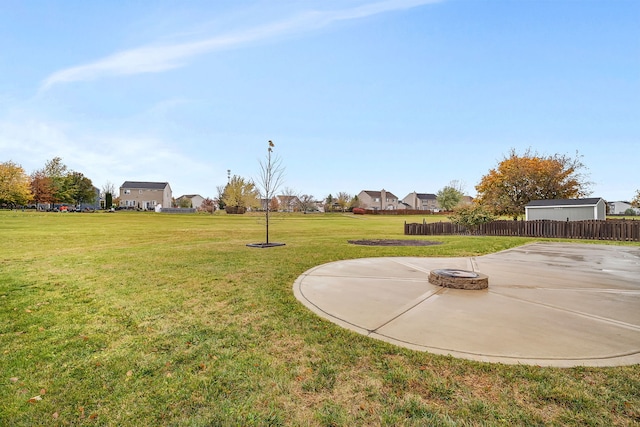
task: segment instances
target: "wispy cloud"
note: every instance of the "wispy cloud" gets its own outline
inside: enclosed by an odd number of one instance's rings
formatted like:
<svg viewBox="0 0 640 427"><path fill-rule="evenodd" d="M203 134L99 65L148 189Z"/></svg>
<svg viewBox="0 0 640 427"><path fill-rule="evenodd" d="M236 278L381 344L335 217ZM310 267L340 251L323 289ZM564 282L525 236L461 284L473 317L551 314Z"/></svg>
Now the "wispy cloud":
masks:
<svg viewBox="0 0 640 427"><path fill-rule="evenodd" d="M210 52L239 47L257 41L315 30L339 21L354 20L389 12L408 9L432 3L436 3L443 0L387 0L370 3L347 9L328 11L312 11L301 14L291 19L253 28L240 32L223 35L196 41L170 44L163 44L144 46L115 53L94 62L57 71L42 81L41 90L46 90L55 85L80 81L88 81L106 77L160 72L185 66L191 58Z"/></svg>

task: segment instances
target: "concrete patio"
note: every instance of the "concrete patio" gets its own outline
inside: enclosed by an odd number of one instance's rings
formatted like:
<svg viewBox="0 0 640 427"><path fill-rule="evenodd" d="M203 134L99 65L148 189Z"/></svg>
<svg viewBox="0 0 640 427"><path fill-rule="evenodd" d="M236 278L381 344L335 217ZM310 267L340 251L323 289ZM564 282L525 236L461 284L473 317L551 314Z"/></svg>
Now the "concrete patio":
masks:
<svg viewBox="0 0 640 427"><path fill-rule="evenodd" d="M294 283L294 294L303 304L323 318L362 334L408 348L479 361L564 367L579 366L614 366L640 363L640 247L593 244L535 243L489 255L469 258L392 257L345 260L318 266L302 274ZM489 275L489 288L484 290L462 290L439 287L428 282L429 271L442 268L464 269Z"/></svg>

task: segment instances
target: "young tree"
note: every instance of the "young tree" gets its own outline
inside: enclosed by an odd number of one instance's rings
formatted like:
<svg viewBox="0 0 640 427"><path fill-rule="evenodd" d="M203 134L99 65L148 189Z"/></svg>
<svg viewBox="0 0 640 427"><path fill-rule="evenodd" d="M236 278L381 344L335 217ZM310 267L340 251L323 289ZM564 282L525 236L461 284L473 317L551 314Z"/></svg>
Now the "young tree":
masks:
<svg viewBox="0 0 640 427"><path fill-rule="evenodd" d="M463 185L455 180L450 182L447 186L443 187L436 195L436 199L440 208L446 211L452 211L459 204L462 199L464 195L463 190L464 192Z"/></svg>
<svg viewBox="0 0 640 427"><path fill-rule="evenodd" d="M63 163L61 157L54 157L54 158L46 162L43 171L45 176L51 179L53 191L53 203L72 203L73 201L70 195L69 195L65 186L65 179L69 172L67 166Z"/></svg>
<svg viewBox="0 0 640 427"><path fill-rule="evenodd" d="M288 212L293 212L297 206L297 200L299 199L298 194L294 189L289 187L285 187L282 192L281 197L282 201L285 206L281 207L284 210Z"/></svg>
<svg viewBox="0 0 640 427"><path fill-rule="evenodd" d="M352 199L351 195L345 192L339 192L336 198L335 203L337 203L340 208L342 212L345 212L350 203Z"/></svg>
<svg viewBox="0 0 640 427"><path fill-rule="evenodd" d="M303 194L299 196L298 201L298 209L302 212L309 212L315 210L315 206L314 197L311 195L305 194Z"/></svg>
<svg viewBox="0 0 640 427"><path fill-rule="evenodd" d="M113 203L113 197L115 193L116 189L115 190L115 185L109 181L108 181L103 185L102 190L102 194L104 198L105 202L105 204L104 208L106 209L110 209Z"/></svg>
<svg viewBox="0 0 640 427"><path fill-rule="evenodd" d="M111 195L115 194L116 190L115 186L112 182L108 181L102 186L102 193L106 195L108 193L113 194Z"/></svg>
<svg viewBox="0 0 640 427"><path fill-rule="evenodd" d="M260 161L260 172L258 180L260 191L260 196L264 199L269 201L275 197L278 190L283 183L284 175L284 169L278 156L272 157L273 150L275 146L273 142L269 139L268 144L267 158L263 161ZM265 210L266 232L266 238L265 243L269 245L269 223L271 207L269 202Z"/></svg>
<svg viewBox="0 0 640 427"><path fill-rule="evenodd" d="M220 185L216 187L217 195L214 201L216 201L217 205L218 205L218 209L222 209L221 210L225 208L225 205L224 200L226 196L225 193L226 186Z"/></svg>
<svg viewBox="0 0 640 427"><path fill-rule="evenodd" d="M326 197L325 202L325 212L329 212L333 211L333 206L335 202L334 198L333 198L332 194L330 194Z"/></svg>
<svg viewBox="0 0 640 427"><path fill-rule="evenodd" d="M201 204L199 208L199 210L204 212L213 213L215 210L216 203L213 199L209 198L205 198Z"/></svg>
<svg viewBox="0 0 640 427"><path fill-rule="evenodd" d="M32 198L29 177L21 166L11 161L0 163L0 204L6 204L13 207L27 204Z"/></svg>
<svg viewBox="0 0 640 427"><path fill-rule="evenodd" d="M573 198L578 198L588 195L590 183L586 181L582 171L585 167L580 160L581 156L576 153L576 157L572 158L565 155L541 156L529 149L522 155L518 155L513 148L509 153L498 165L495 169L491 169L487 175L483 176L480 182L476 187L479 203L496 215L509 215L516 218L524 213L524 206L533 200Z"/></svg>

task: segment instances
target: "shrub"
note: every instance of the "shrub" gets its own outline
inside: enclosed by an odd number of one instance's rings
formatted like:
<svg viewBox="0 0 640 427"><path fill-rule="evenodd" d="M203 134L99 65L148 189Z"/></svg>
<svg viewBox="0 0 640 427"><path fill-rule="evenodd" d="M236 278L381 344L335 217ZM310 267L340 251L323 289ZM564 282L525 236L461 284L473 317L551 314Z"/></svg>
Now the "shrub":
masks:
<svg viewBox="0 0 640 427"><path fill-rule="evenodd" d="M449 218L453 223L465 226L466 227L471 230L476 229L479 225L493 221L497 218L489 212L483 207L481 205L473 204L474 205L465 206L455 209L453 213Z"/></svg>
<svg viewBox="0 0 640 427"><path fill-rule="evenodd" d="M245 207L235 206L230 206L228 205L224 207L227 214L243 214L246 212L246 208Z"/></svg>

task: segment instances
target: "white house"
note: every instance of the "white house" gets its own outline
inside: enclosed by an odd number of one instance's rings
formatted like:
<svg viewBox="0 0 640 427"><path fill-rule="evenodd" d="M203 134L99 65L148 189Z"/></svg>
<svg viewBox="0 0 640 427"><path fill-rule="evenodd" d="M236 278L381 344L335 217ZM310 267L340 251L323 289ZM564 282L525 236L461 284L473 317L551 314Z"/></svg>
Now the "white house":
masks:
<svg viewBox="0 0 640 427"><path fill-rule="evenodd" d="M525 214L526 220L540 220L544 219L548 220L567 221L594 220L606 220L606 202L601 198L586 198L584 199L561 199L537 200L529 202L525 207Z"/></svg>

